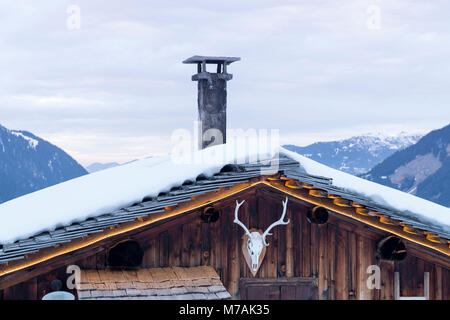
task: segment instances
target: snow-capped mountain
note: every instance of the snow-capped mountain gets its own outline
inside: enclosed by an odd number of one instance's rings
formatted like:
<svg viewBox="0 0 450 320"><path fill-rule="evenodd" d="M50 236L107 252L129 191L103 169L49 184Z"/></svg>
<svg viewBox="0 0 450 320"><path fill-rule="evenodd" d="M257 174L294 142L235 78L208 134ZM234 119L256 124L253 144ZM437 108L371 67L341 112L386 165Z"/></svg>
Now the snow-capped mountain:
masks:
<svg viewBox="0 0 450 320"><path fill-rule="evenodd" d="M445 206L450 206L450 124L445 127L434 131L426 135L415 144L401 151L395 153L376 166L369 172L360 177L382 184L399 189Z"/></svg>
<svg viewBox="0 0 450 320"><path fill-rule="evenodd" d="M0 125L0 203L55 184L87 174L86 170L65 152L59 148L29 132L13 130L9 130Z"/></svg>
<svg viewBox="0 0 450 320"><path fill-rule="evenodd" d="M354 175L359 175L367 172L395 152L403 149L417 142L422 137L419 135L410 135L402 133L397 136L384 136L380 134L370 134L352 137L344 140L327 142L319 142L303 147L292 145L284 145L285 148L310 158L331 167Z"/></svg>

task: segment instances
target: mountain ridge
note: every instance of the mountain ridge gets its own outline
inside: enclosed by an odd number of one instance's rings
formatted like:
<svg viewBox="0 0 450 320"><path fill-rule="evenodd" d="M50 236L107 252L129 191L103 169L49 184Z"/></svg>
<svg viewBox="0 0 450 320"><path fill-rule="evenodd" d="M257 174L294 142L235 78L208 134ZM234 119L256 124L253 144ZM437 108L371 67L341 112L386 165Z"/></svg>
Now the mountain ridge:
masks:
<svg viewBox="0 0 450 320"><path fill-rule="evenodd" d="M23 195L87 174L87 171L77 162L64 151L58 147L28 131L18 130L11 130L1 125L0 126L0 203L4 202Z"/></svg>
<svg viewBox="0 0 450 320"><path fill-rule="evenodd" d="M285 145L284 147L289 150L295 152L331 167L354 175L359 175L367 172L393 153L417 142L422 136L418 134L411 134L402 133L397 136L389 136L377 134L366 134L359 136L354 136L347 139L323 142L317 142L303 147L292 145Z"/></svg>
<svg viewBox="0 0 450 320"><path fill-rule="evenodd" d="M415 144L393 154L377 165L367 173L361 175L362 178L404 191L437 203L446 206L450 206L450 124L442 128L432 131L423 137Z"/></svg>

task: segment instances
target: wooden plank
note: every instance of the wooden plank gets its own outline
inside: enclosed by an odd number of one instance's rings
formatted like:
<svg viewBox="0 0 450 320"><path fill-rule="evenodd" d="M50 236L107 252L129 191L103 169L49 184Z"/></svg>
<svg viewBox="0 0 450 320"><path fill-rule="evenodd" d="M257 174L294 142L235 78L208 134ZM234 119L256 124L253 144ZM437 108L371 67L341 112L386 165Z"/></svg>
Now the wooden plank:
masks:
<svg viewBox="0 0 450 320"><path fill-rule="evenodd" d="M418 258L417 260L416 269L416 275L417 283L414 295L419 296L423 296L425 295L424 290L424 279L425 265L423 260Z"/></svg>
<svg viewBox="0 0 450 320"><path fill-rule="evenodd" d="M102 252L98 252L96 255L96 268L100 270L103 269L105 269L106 265L106 250Z"/></svg>
<svg viewBox="0 0 450 320"><path fill-rule="evenodd" d="M40 300L46 294L50 292L50 283L49 281L51 276L53 278L54 276L50 273L46 274L37 276L37 299Z"/></svg>
<svg viewBox="0 0 450 320"><path fill-rule="evenodd" d="M318 285L318 291L319 295L318 296L320 300L328 300L328 290L329 286L328 285L329 279L328 256L328 224L319 226L318 232L319 230L319 245L318 243L319 248Z"/></svg>
<svg viewBox="0 0 450 320"><path fill-rule="evenodd" d="M250 286L245 289L246 293L246 297L243 299L252 300L269 300L269 290L261 290L261 288L254 286ZM273 298L273 293L272 296Z"/></svg>
<svg viewBox="0 0 450 320"><path fill-rule="evenodd" d="M78 266L82 269L95 269L97 266L97 259L95 254L89 256L87 256L82 259L81 259L74 264Z"/></svg>
<svg viewBox="0 0 450 320"><path fill-rule="evenodd" d="M307 277L311 276L311 224L307 221L306 217L307 216L303 214L301 215L302 235L302 247L303 251L302 264L302 275L303 277Z"/></svg>
<svg viewBox="0 0 450 320"><path fill-rule="evenodd" d="M201 265L205 266L210 265L211 261L211 234L210 232L212 223L208 223L202 222L201 225Z"/></svg>
<svg viewBox="0 0 450 320"><path fill-rule="evenodd" d="M159 245L160 243L159 252L159 261L160 261L159 265L162 267L168 266L169 262L169 236L168 231L165 231L160 234L159 239Z"/></svg>
<svg viewBox="0 0 450 320"><path fill-rule="evenodd" d="M358 261L357 252L357 235L351 231L348 235L348 239L349 261L349 270L348 285L349 299L354 301L357 297L356 287L357 285L357 265Z"/></svg>
<svg viewBox="0 0 450 320"><path fill-rule="evenodd" d="M425 261L423 261L424 263L424 273L427 272L429 273L429 299L432 300L437 300L436 295L437 297L438 291L436 280L436 274L435 265L432 264ZM424 293L425 291L425 282L423 285L424 289Z"/></svg>
<svg viewBox="0 0 450 320"><path fill-rule="evenodd" d="M319 259L319 230L318 232L319 225L315 224L311 224L311 276L316 277L318 277Z"/></svg>
<svg viewBox="0 0 450 320"><path fill-rule="evenodd" d="M183 227L181 226L177 226L177 227L169 229L168 232L168 265L173 266L179 266L181 265L182 245L181 236L183 231Z"/></svg>
<svg viewBox="0 0 450 320"><path fill-rule="evenodd" d="M278 276L285 277L287 276L287 249L288 241L287 237L288 229L292 227L292 223L291 218L290 211L287 207L285 220L290 220L290 222L286 225L280 225L274 228L274 232L276 228L276 234L273 235L276 236L276 242L278 246L277 248L275 264L277 265L274 276ZM275 219L279 219L281 216L282 208L281 204L277 207L280 208L277 215L276 215Z"/></svg>
<svg viewBox="0 0 450 320"><path fill-rule="evenodd" d="M290 222L286 227L286 233L285 237L286 247L286 271L285 276L289 278L294 277L294 260L293 229L294 229L293 225L294 221L293 220L293 214L292 210L288 208L287 211L287 218L291 219L290 220ZM281 255L279 254L279 259Z"/></svg>
<svg viewBox="0 0 450 320"><path fill-rule="evenodd" d="M336 271L336 226L329 224L328 227L328 234L327 232L328 240L328 267L329 281L328 300L336 300L336 281L335 277Z"/></svg>
<svg viewBox="0 0 450 320"><path fill-rule="evenodd" d="M445 300L450 300L450 270L448 269L444 269L443 267L442 272L442 299Z"/></svg>
<svg viewBox="0 0 450 320"><path fill-rule="evenodd" d="M259 211L261 199L261 194L258 189L255 197L245 200L248 202L247 217L246 217L248 224L246 225L250 228L257 228L259 227L258 223L260 222L260 218Z"/></svg>
<svg viewBox="0 0 450 320"><path fill-rule="evenodd" d="M189 266L200 266L201 264L202 240L201 242L201 219L199 218L190 223L191 227L191 250L190 255Z"/></svg>
<svg viewBox="0 0 450 320"><path fill-rule="evenodd" d="M349 297L349 263L348 240L348 232L342 229L338 229L336 235L336 265L337 267L335 276L336 278L336 300L347 300Z"/></svg>
<svg viewBox="0 0 450 320"><path fill-rule="evenodd" d="M229 280L227 288L232 297L236 297L239 291L239 287L240 269L238 252L239 248L239 239L241 228L237 224L233 223L229 228L230 241L228 243L229 248L228 253L228 260ZM230 216L234 210L233 208L227 208L227 215ZM245 210L249 207L245 206Z"/></svg>
<svg viewBox="0 0 450 320"><path fill-rule="evenodd" d="M160 238L157 237L153 238L147 242L148 246L144 249L144 253L142 266L145 268L155 267L159 266L159 239Z"/></svg>
<svg viewBox="0 0 450 320"><path fill-rule="evenodd" d="M211 224L211 234L210 239L211 243L210 245L211 249L210 258L210 263L218 273L220 276L222 269L222 257L221 253L222 251L221 246L222 244L221 239L223 224L223 212L222 208L218 207L218 210L220 210L220 216L217 222Z"/></svg>
<svg viewBox="0 0 450 320"><path fill-rule="evenodd" d="M272 217L268 217L268 212L265 199L260 197L259 199L258 197L258 208L256 225L256 229L258 229L264 232L265 228L269 226L268 222L271 218ZM257 275L259 277L264 278L268 277L267 274L267 262L269 259L267 250L272 248L267 248L266 250L266 254L263 261L262 262Z"/></svg>
<svg viewBox="0 0 450 320"><path fill-rule="evenodd" d="M38 300L37 285L37 278L35 277L25 282L24 293L24 298L21 299L32 300Z"/></svg>
<svg viewBox="0 0 450 320"><path fill-rule="evenodd" d="M435 283L434 288L435 292L435 296L434 298L438 300L442 300L443 298L443 288L442 283L443 285L442 273L442 269L440 266L436 265L433 264L435 277Z"/></svg>
<svg viewBox="0 0 450 320"><path fill-rule="evenodd" d="M239 286L239 299L242 300L247 300L248 298L248 292L247 288L242 281L240 281Z"/></svg>
<svg viewBox="0 0 450 320"><path fill-rule="evenodd" d="M377 289L372 289L368 288L367 283L368 278L374 273L367 273L367 268L373 264L373 260L374 250L371 249L372 244L372 240L359 235L356 235L356 270L355 297L359 300L372 300L374 297L374 291Z"/></svg>
<svg viewBox="0 0 450 320"><path fill-rule="evenodd" d="M400 274L400 296L404 297L411 296L417 296L418 279L417 268L416 269L417 262L417 258L413 256L408 255L406 259L400 262L396 263L399 267L398 270Z"/></svg>
<svg viewBox="0 0 450 320"><path fill-rule="evenodd" d="M266 240L269 245L266 249L266 254L265 263L263 260L263 264L265 264L265 277L273 278L278 276L278 264L277 262L278 258L279 238L280 232L282 232L281 228L285 228L285 226L275 226L270 232L272 235L267 236ZM274 222L278 220L281 215L282 210L281 205L274 202L265 200L262 208L260 208L262 216L261 218L265 221L265 225L262 231L265 232L270 225Z"/></svg>
<svg viewBox="0 0 450 320"><path fill-rule="evenodd" d="M294 254L294 277L298 277L302 276L303 272L303 253L304 249L302 239L303 241L302 234L303 222L302 215L306 213L303 212L306 210L298 205L293 206L291 203L292 212L293 212L292 218L293 226L293 242L295 247Z"/></svg>
<svg viewBox="0 0 450 320"><path fill-rule="evenodd" d="M256 221L257 217L257 197L252 197L247 199L246 200L247 204L242 212L239 212L239 218L241 222L249 228L251 228L256 225L254 221ZM238 234L236 236L236 240L238 244L238 255L239 259L240 273L241 277L247 278L252 276L251 272L247 264L242 250L244 231L239 226L238 230ZM252 214L252 219L249 218Z"/></svg>
<svg viewBox="0 0 450 320"><path fill-rule="evenodd" d="M297 288L296 286L292 285L284 285L280 287L280 300L297 300L298 298L296 294Z"/></svg>
<svg viewBox="0 0 450 320"><path fill-rule="evenodd" d="M299 300L318 300L318 288L315 286L302 285L298 285L296 288L296 299Z"/></svg>
<svg viewBox="0 0 450 320"><path fill-rule="evenodd" d="M181 262L181 266L186 267L190 266L190 258L191 252L193 248L192 237L192 233L193 231L191 227L191 223L187 223L182 226L182 232L181 236L182 240L182 247Z"/></svg>
<svg viewBox="0 0 450 320"><path fill-rule="evenodd" d="M4 299L7 300L19 300L23 299L23 291L24 283L19 283L19 284L4 289Z"/></svg>
<svg viewBox="0 0 450 320"><path fill-rule="evenodd" d="M234 218L230 212L229 208L223 208L222 211L223 212L221 221L222 223L221 246L221 259L222 263L221 278L225 287L228 288L229 282L228 266L229 266L228 256L229 242L229 233L228 231ZM234 206L233 208L233 215L234 213ZM227 232L224 231L227 230Z"/></svg>
<svg viewBox="0 0 450 320"><path fill-rule="evenodd" d="M379 262L379 264L381 275L381 286L380 299L383 300L393 300L394 298L394 281L395 263L391 261L384 261L384 260Z"/></svg>

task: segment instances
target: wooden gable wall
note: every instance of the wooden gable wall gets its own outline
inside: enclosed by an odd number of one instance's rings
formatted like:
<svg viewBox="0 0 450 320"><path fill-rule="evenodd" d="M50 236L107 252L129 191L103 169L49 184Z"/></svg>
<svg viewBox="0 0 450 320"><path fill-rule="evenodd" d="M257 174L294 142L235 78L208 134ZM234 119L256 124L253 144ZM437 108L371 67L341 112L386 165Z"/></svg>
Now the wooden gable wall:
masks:
<svg viewBox="0 0 450 320"><path fill-rule="evenodd" d="M450 299L450 265L448 257L436 254L429 249L421 248L407 241L408 258L400 262L379 261L376 257L376 243L388 234L333 212L325 225L310 224L306 218L306 213L310 205L299 200L289 199L286 218L292 221L286 226L277 226L273 231L273 236L268 237L269 246L256 278L275 278L286 279L300 277L317 279L319 299L394 299L394 271L400 271L401 287L401 296L423 296L423 282L424 272L430 272L430 299ZM264 230L281 216L284 195L266 186L260 186L245 192L234 198L226 199L214 206L221 211L220 219L214 223L205 223L200 219L201 211L196 211L156 226L152 226L94 244L90 249L55 258L45 268L46 272L20 284L0 290L0 299L39 299L48 292L50 280L57 278L65 281L65 265L74 264L87 269L95 268L102 269L106 268L106 253L108 248L120 241L131 239L138 241L144 249L143 267L189 266L210 265L216 269L229 292L237 299L240 294L240 278L252 278L241 251L243 230L233 222L236 199L246 200L239 213L240 220L247 226ZM369 290L366 286L366 281L369 275L366 270L369 265L378 265L381 269L381 290Z"/></svg>

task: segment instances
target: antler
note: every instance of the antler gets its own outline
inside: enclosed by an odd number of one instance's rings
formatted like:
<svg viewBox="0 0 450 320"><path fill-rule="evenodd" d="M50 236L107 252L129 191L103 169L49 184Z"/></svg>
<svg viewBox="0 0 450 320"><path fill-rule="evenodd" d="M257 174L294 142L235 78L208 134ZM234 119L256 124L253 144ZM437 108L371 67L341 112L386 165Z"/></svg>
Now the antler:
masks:
<svg viewBox="0 0 450 320"><path fill-rule="evenodd" d="M286 213L288 199L287 196L285 201L282 201L283 205L283 212L280 219L271 224L263 234L262 236L264 245L267 246L269 246L265 239L267 235L272 235L272 234L268 232L273 228L278 225L285 225L289 223L290 221L290 219L286 220L288 221L283 221L285 217Z"/></svg>
<svg viewBox="0 0 450 320"><path fill-rule="evenodd" d="M240 203L236 200L235 216L234 223L235 223L242 227L247 235L250 236L250 233L247 227L240 221L239 221L238 217L238 213L239 207L246 201L244 200L241 202Z"/></svg>

